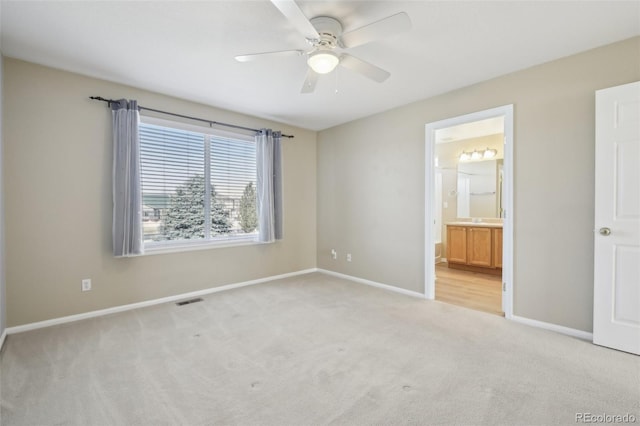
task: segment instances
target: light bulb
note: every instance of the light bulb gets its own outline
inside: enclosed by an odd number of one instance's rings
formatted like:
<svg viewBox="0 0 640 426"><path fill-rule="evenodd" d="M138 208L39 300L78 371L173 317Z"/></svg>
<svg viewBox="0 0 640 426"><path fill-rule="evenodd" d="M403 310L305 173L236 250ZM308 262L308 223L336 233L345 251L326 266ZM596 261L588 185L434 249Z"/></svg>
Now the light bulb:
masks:
<svg viewBox="0 0 640 426"><path fill-rule="evenodd" d="M319 74L327 74L335 69L339 62L339 58L334 52L327 50L318 50L310 54L307 62L313 71Z"/></svg>
<svg viewBox="0 0 640 426"><path fill-rule="evenodd" d="M484 152L483 156L485 157L483 158L492 158L496 156L497 154L497 150L487 148Z"/></svg>
<svg viewBox="0 0 640 426"><path fill-rule="evenodd" d="M471 155L471 159L476 160L480 159L484 156L478 151L476 150L475 149Z"/></svg>

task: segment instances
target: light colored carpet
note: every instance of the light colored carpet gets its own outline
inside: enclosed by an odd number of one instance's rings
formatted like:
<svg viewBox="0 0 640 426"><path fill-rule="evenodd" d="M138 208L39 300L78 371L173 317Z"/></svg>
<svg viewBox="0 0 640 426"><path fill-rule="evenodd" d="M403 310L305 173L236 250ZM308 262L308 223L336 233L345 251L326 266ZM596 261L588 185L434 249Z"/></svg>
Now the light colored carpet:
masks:
<svg viewBox="0 0 640 426"><path fill-rule="evenodd" d="M9 336L0 361L1 425L240 425L407 424L575 424L576 413L609 414L633 414L640 423L640 357L598 347L584 341L510 322L500 317L440 303L407 297L316 273L205 296L203 302L182 306L166 304Z"/></svg>

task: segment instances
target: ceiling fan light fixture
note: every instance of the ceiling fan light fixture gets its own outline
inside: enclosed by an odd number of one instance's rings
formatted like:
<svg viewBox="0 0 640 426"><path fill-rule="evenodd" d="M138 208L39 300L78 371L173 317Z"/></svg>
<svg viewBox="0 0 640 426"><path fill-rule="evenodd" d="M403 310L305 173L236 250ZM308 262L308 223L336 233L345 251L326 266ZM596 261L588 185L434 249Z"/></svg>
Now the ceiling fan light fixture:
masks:
<svg viewBox="0 0 640 426"><path fill-rule="evenodd" d="M332 51L328 50L317 50L311 53L310 52L307 62L313 71L319 74L325 74L329 73L335 69L339 62L339 56Z"/></svg>

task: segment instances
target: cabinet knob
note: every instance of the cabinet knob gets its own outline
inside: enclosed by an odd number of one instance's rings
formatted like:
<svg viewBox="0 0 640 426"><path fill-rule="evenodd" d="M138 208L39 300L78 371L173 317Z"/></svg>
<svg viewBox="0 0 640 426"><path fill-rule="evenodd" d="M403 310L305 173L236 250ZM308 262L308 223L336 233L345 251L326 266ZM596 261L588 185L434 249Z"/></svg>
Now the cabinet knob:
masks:
<svg viewBox="0 0 640 426"><path fill-rule="evenodd" d="M604 227L599 229L599 233L604 236L608 236L612 233L611 232L610 228Z"/></svg>

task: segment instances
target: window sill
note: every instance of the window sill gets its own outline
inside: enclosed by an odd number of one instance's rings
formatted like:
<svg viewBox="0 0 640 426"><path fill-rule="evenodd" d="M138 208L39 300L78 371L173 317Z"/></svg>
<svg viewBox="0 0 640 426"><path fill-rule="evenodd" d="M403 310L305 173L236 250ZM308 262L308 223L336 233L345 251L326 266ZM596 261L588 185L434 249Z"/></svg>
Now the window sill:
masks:
<svg viewBox="0 0 640 426"><path fill-rule="evenodd" d="M221 239L213 241L191 241L167 242L161 242L145 243L144 252L141 256L164 254L176 253L201 250L207 250L219 248L225 248L243 246L269 244L257 241L256 236L225 239Z"/></svg>

